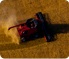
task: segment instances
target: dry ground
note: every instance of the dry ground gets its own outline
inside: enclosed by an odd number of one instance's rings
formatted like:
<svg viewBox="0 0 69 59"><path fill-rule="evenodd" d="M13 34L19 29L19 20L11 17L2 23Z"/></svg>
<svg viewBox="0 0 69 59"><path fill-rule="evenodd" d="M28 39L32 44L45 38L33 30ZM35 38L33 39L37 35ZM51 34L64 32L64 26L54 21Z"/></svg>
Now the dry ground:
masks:
<svg viewBox="0 0 69 59"><path fill-rule="evenodd" d="M63 24L68 24L68 28L69 28L69 3L64 0L4 0L0 5L0 25L2 25L2 23L5 27L4 23L5 22L6 24L10 24L12 22L7 23L8 21L7 19L11 20L12 17L13 21L14 21L15 18L17 21L21 21L20 22L25 20L29 18L34 16L35 13L40 11L45 14L46 17L46 13L48 13L50 20L48 21L52 22L50 23L56 26L58 24L59 29L62 30L60 29L62 24L65 25ZM50 58L65 58L69 56L69 32L68 34L69 30L69 29L67 29L64 27L63 29L67 30L66 31L66 33L57 33L55 37L56 37L57 40L52 42L45 42L44 38L37 39L32 41L29 41L29 42L18 45L19 44L12 43L12 39L11 38L6 36L4 33L5 29L0 28L0 53L2 57L7 58L15 58L28 57L28 58L30 57L35 58L33 57L39 58L37 57L41 57L45 58L43 57ZM56 28L56 29L54 28L55 30L59 30ZM4 22L2 22L3 20Z"/></svg>

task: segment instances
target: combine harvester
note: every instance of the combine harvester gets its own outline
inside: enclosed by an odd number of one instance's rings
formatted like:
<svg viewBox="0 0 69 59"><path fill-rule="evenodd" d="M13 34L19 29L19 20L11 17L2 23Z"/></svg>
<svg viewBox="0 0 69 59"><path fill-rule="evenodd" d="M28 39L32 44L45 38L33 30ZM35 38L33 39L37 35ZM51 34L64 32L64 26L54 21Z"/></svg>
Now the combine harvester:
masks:
<svg viewBox="0 0 69 59"><path fill-rule="evenodd" d="M19 36L19 39L16 39L18 41L19 40L19 43L27 42L28 41L33 40L37 38L41 38L44 37L45 41L49 42L52 41L52 38L49 27L48 28L48 24L45 19L42 13L41 12L37 12L39 13L36 13L35 17L33 18L28 19L26 22L21 24L9 27L8 31L9 31L14 28L16 28L18 33L17 35ZM14 37L13 35L12 37ZM14 31L14 33L15 33L15 32Z"/></svg>

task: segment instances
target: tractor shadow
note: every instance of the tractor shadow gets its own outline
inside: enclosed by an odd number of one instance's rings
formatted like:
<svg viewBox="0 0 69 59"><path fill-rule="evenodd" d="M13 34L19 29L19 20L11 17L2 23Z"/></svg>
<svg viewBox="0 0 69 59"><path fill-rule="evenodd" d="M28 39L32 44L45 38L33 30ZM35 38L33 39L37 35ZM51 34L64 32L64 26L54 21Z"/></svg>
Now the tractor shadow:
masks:
<svg viewBox="0 0 69 59"><path fill-rule="evenodd" d="M12 50L19 49L27 48L35 46L40 46L38 45L43 44L47 42L43 39L45 38L38 38L40 39L31 40L33 41L25 42L23 43L18 45L16 44L12 44L0 45L0 51L8 50ZM64 33L68 33L69 31L69 24L51 24L50 20L52 19L50 19L48 14L45 14L44 17L46 20L46 22L48 25L49 30L51 34L51 36L53 36L52 40L53 38L52 42L53 42L58 38L55 38L56 34Z"/></svg>
<svg viewBox="0 0 69 59"><path fill-rule="evenodd" d="M65 33L69 33L69 24L51 24L50 20L51 20L47 12L45 15L44 13L44 17L46 20L46 22L48 25L49 30L51 34L52 37L53 35L52 41L55 41L56 40L55 36L57 35L55 34Z"/></svg>

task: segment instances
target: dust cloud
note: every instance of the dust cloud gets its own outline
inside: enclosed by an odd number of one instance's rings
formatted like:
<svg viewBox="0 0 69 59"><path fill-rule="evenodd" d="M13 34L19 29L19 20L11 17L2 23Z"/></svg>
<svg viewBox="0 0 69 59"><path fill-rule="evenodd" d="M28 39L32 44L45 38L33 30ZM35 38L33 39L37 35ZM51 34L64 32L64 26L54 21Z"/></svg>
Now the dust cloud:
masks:
<svg viewBox="0 0 69 59"><path fill-rule="evenodd" d="M3 18L1 16L0 24L1 27L4 31L5 36L6 34L6 37L10 37L13 43L15 43L19 44L19 40L20 42L19 38L20 38L16 27L9 30L7 29L10 27L17 25L18 23L15 10L10 11L12 12L8 11L8 15L5 11L4 15L1 15L3 16L7 15L7 17Z"/></svg>

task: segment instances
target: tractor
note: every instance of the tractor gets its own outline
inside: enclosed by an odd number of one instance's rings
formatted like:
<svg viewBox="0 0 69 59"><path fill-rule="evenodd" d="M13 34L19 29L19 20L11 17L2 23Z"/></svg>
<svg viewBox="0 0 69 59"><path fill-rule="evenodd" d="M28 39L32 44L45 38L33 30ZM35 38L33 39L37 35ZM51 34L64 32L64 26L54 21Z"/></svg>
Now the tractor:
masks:
<svg viewBox="0 0 69 59"><path fill-rule="evenodd" d="M41 12L37 12L39 13L36 13L34 17L29 19L26 19L28 20L24 23L13 26L8 29L9 30L16 27L20 37L20 41L23 42L24 42L32 40L39 38L40 38L44 37L45 41L49 42L52 41L52 38L49 27L48 28L48 24L44 16Z"/></svg>

